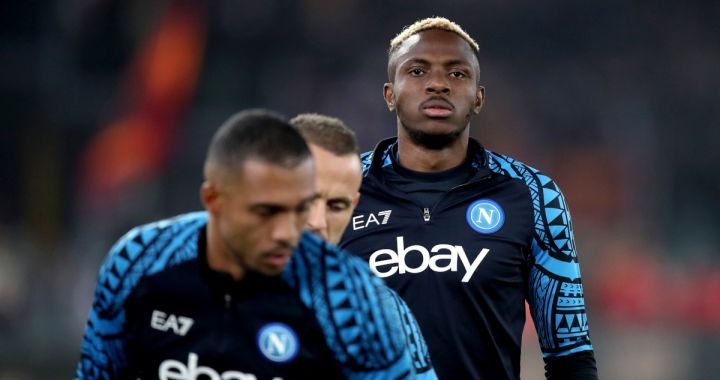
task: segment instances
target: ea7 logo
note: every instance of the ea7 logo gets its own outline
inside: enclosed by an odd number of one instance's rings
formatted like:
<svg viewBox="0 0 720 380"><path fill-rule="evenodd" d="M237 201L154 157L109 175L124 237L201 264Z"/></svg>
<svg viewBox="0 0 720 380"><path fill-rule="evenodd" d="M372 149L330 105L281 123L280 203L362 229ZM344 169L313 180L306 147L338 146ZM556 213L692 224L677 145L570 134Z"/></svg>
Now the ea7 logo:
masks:
<svg viewBox="0 0 720 380"><path fill-rule="evenodd" d="M181 316L176 316L172 314L168 315L162 311L154 310L152 314L150 323L152 328L157 330L164 331L172 330L177 335L185 336L189 329L190 329L194 322L192 318Z"/></svg>
<svg viewBox="0 0 720 380"><path fill-rule="evenodd" d="M374 213L369 213L366 219L364 215L357 215L352 218L352 222L353 230L357 230L365 228L373 224L376 225L384 225L388 223L392 210L385 210L377 213L377 217Z"/></svg>

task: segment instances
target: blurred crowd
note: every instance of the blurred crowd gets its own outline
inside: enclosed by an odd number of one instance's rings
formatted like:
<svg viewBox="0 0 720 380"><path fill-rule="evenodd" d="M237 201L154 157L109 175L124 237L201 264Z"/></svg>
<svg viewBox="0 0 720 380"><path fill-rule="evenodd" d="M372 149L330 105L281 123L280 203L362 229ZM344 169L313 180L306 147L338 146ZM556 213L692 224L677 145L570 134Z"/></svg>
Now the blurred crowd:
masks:
<svg viewBox="0 0 720 380"><path fill-rule="evenodd" d="M133 225L200 208L198 197L203 156L213 130L234 111L251 107L267 107L289 116L302 112L320 112L341 118L357 132L362 148L369 149L381 138L394 135L395 121L382 99L389 39L416 19L433 15L448 17L463 26L480 44L481 81L487 90L487 100L471 131L486 147L537 167L558 181L571 207L586 293L591 330L601 377L619 379L711 379L720 369L713 353L720 349L720 150L714 146L720 139L720 5L715 1L656 2L646 1L461 1L427 2L336 0L200 1L36 0L0 4L0 101L4 122L0 133L0 249L0 380L72 377L99 264L113 241ZM543 378L536 340L528 326L523 379Z"/></svg>

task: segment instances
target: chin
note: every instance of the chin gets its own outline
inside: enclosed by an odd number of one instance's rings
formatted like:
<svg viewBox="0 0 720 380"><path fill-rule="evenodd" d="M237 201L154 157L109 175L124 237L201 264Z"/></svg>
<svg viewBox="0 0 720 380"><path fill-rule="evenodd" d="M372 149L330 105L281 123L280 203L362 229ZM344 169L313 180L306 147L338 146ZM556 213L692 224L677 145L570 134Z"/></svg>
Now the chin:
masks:
<svg viewBox="0 0 720 380"><path fill-rule="evenodd" d="M458 140L464 129L450 131L438 131L438 132L422 130L416 130L406 129L411 140L416 144L431 150L441 150Z"/></svg>
<svg viewBox="0 0 720 380"><path fill-rule="evenodd" d="M433 133L437 134L450 133L459 128L456 125L451 119L447 118L427 118L418 123L417 122L418 129L422 130L428 133Z"/></svg>
<svg viewBox="0 0 720 380"><path fill-rule="evenodd" d="M266 276L275 277L281 275L284 271L286 266L281 267L265 268L258 270L258 274L259 273Z"/></svg>

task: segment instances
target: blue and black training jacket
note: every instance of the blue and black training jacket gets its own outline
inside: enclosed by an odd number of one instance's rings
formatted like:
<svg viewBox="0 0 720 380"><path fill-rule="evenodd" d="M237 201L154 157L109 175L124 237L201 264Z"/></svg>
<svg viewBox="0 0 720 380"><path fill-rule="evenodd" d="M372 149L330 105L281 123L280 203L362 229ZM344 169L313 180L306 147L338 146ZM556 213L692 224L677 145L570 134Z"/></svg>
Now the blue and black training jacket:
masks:
<svg viewBox="0 0 720 380"><path fill-rule="evenodd" d="M418 369L429 365L426 347L415 322L404 303L374 276L363 261L336 248L305 231L286 269L281 276L271 277L251 272L238 282L229 275L208 268L205 250L207 216L206 212L197 212L135 228L122 237L112 248L101 269L81 349L81 357L76 374L77 379L277 379L339 378L360 379L402 379L415 377L414 363ZM434 372L427 370L427 376L434 377Z"/></svg>
<svg viewBox="0 0 720 380"><path fill-rule="evenodd" d="M397 163L395 137L379 143L375 150L362 155L364 177L360 200L340 245L368 261L371 269L405 300L415 316L426 340L439 379L519 379L521 339L528 302L546 365L546 376L552 379L597 379L597 372L588 327L583 291L570 214L561 191L552 179L535 169L511 158L485 150L476 140L470 139L467 168L469 180L444 192L434 205L423 205L406 192L388 184L387 169Z"/></svg>

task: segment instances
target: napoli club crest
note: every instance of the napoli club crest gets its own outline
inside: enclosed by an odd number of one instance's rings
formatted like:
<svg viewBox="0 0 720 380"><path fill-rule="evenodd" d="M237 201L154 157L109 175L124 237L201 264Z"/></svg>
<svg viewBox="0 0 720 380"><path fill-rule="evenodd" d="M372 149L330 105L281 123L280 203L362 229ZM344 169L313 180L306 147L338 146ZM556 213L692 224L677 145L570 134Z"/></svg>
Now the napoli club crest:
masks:
<svg viewBox="0 0 720 380"><path fill-rule="evenodd" d="M299 343L297 335L290 327L282 323L268 323L260 329L257 336L257 341L258 347L262 354L268 359L277 363L285 363L294 359L299 349Z"/></svg>
<svg viewBox="0 0 720 380"><path fill-rule="evenodd" d="M503 210L498 203L488 199L482 199L474 202L467 208L466 218L469 226L479 233L488 234L496 232L504 225L505 217Z"/></svg>

